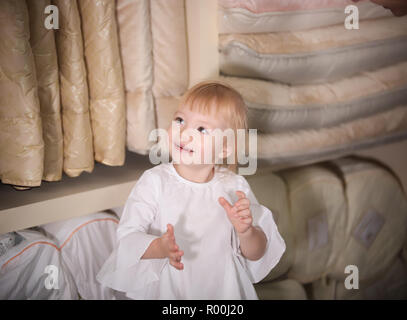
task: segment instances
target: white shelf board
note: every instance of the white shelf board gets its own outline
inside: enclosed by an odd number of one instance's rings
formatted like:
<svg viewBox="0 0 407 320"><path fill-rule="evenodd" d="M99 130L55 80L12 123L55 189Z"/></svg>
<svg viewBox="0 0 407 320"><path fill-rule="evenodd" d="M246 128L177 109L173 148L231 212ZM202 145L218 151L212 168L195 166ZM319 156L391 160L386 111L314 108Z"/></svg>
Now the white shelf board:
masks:
<svg viewBox="0 0 407 320"><path fill-rule="evenodd" d="M79 177L71 178L64 174L61 181L53 182L42 181L41 186L21 191L16 190L10 185L0 184L0 234L32 227L43 224L85 215L115 207L124 205L131 190L143 172L147 169L153 167L149 160L148 155L144 156L127 151L125 165L114 167L95 162L95 166L92 173L83 172Z"/></svg>

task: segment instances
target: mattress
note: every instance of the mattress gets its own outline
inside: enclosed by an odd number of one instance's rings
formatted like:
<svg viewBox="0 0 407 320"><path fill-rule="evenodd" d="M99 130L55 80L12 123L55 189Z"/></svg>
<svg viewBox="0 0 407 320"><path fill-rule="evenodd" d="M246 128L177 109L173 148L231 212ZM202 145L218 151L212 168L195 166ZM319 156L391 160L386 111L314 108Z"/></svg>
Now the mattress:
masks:
<svg viewBox="0 0 407 320"><path fill-rule="evenodd" d="M243 77L265 79L290 84L301 84L322 83L352 76L363 71L369 71L407 60L407 17L391 17L371 20L360 21L360 30L345 30L343 25L338 25L302 31L255 34L228 34L219 36L220 72L225 75Z"/></svg>

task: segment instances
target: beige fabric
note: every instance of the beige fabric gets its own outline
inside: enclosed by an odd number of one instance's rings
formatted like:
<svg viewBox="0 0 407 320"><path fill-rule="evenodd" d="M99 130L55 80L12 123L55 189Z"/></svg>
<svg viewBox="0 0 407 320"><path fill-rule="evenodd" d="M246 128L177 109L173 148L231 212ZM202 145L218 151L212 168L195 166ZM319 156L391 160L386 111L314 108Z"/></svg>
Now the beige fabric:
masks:
<svg viewBox="0 0 407 320"><path fill-rule="evenodd" d="M295 245L295 256L293 264L288 272L287 276L303 283L308 283L316 280L325 274L326 270L331 266L336 256L341 253L341 240L343 236L343 229L346 223L346 201L342 183L335 173L321 165L309 165L279 172L288 186L292 227L291 231L294 237Z"/></svg>
<svg viewBox="0 0 407 320"><path fill-rule="evenodd" d="M382 300L386 299L403 300L407 299L407 265L400 258L396 258L381 276L369 281L359 281L358 289L347 289L345 286L344 281L340 280L326 279L317 280L312 285L312 298L318 300L353 300L378 299Z"/></svg>
<svg viewBox="0 0 407 320"><path fill-rule="evenodd" d="M407 132L407 110L406 106L401 106L392 110L384 112L368 117L359 119L341 124L337 126L315 130L300 130L291 132L274 134L258 134L258 158L267 159L275 164L296 161L296 158L301 158L316 159L320 156L330 152L331 156L342 152L347 148L348 152L357 149L359 144L366 142L378 141L383 138Z"/></svg>
<svg viewBox="0 0 407 320"><path fill-rule="evenodd" d="M258 200L261 204L269 208L277 225L278 229L286 244L286 250L278 263L262 281L269 281L277 278L286 273L293 263L294 255L294 235L292 231L292 224L289 211L289 206L287 188L283 180L277 175L273 173L271 169L266 167L267 168L258 168L256 174L246 176L246 178Z"/></svg>
<svg viewBox="0 0 407 320"><path fill-rule="evenodd" d="M163 97L155 99L156 104L157 118L158 125L157 123L157 128L167 129L171 126L171 122L176 111L179 105L181 98L182 97Z"/></svg>
<svg viewBox="0 0 407 320"><path fill-rule="evenodd" d="M25 0L5 0L0 2L0 127L0 174L2 183L24 186L40 186L43 175L44 161L44 143L42 135L42 128L34 60L29 41L29 19Z"/></svg>
<svg viewBox="0 0 407 320"><path fill-rule="evenodd" d="M262 132L271 133L302 129L316 129L330 126L370 115L393 108L398 105L407 103L407 61L391 66L329 83L291 86L267 81L234 77L220 77L221 81L228 83L241 93L249 108L248 117L249 127L256 128Z"/></svg>
<svg viewBox="0 0 407 320"><path fill-rule="evenodd" d="M342 280L346 277L344 270L347 265L356 265L359 270L359 277L360 281L373 279L386 270L401 250L407 235L406 229L407 221L407 199L399 183L391 173L377 164L352 158L345 158L331 161L340 171L346 184L346 195L348 203L348 217L347 222L342 231L343 240L341 254L336 257L335 266L329 273L332 278Z"/></svg>
<svg viewBox="0 0 407 320"><path fill-rule="evenodd" d="M124 164L125 158L126 130L126 111L122 69L118 41L114 0L82 0L78 2L81 16L85 53L88 75L91 118L93 137L95 160L104 164L112 166L120 166Z"/></svg>
<svg viewBox="0 0 407 320"><path fill-rule="evenodd" d="M53 4L58 7L59 17L59 29L56 33L56 42L58 57L60 84L60 91L62 114L64 159L63 164L64 172L70 177L75 177L80 175L84 171L91 173L94 167L93 146L92 129L91 129L89 108L88 91L84 58L80 18L76 1L66 0L53 0Z"/></svg>
<svg viewBox="0 0 407 320"><path fill-rule="evenodd" d="M152 41L150 17L150 0L118 0L116 8L120 45L120 53L122 58L124 79L126 94L127 133L126 142L127 148L131 151L146 155L152 144L148 142L148 135L156 126L153 95L152 93L153 75Z"/></svg>
<svg viewBox="0 0 407 320"><path fill-rule="evenodd" d="M375 41L399 37L407 35L407 17L387 17L371 20L361 21L358 30L347 32L343 24L303 31L274 33L250 34L231 34L219 36L219 42L221 47L226 47L229 42L238 42L243 44L258 53L263 54L276 54L305 53L337 48Z"/></svg>
<svg viewBox="0 0 407 320"><path fill-rule="evenodd" d="M154 76L153 91L155 97L170 96L178 96L183 94L188 88L188 58L185 13L185 4L184 0L156 0L150 1L151 9L151 27L153 43Z"/></svg>
<svg viewBox="0 0 407 320"><path fill-rule="evenodd" d="M308 107L312 107L319 104L326 104L327 109L333 104L359 98L377 93L382 91L405 86L407 82L407 62L403 62L372 71L367 71L349 78L343 79L333 82L320 84L302 85L292 86L279 83L253 79L221 76L219 79L228 83L238 90L249 103L253 103L253 107L259 105L263 105L273 108L277 106L282 108L292 106L297 106L303 108Z"/></svg>
<svg viewBox="0 0 407 320"><path fill-rule="evenodd" d="M343 25L293 32L258 34L233 34L220 36L220 72L227 75L271 80L289 84L299 84L322 83L329 81L333 81L352 76L358 73L383 67L406 60L407 40L407 16L360 21L360 30L346 30Z"/></svg>
<svg viewBox="0 0 407 320"><path fill-rule="evenodd" d="M257 13L251 12L249 8L245 8L245 6L240 6L233 8L225 8L219 5L219 24L219 33L256 33L273 32L296 31L322 27L338 24L344 24L346 16L344 12L345 4L337 6L329 7L315 8L311 10L304 10L299 8L292 10L286 11L287 6L281 7L285 11L274 10L270 11L266 10ZM354 3L348 0L348 3L358 7L359 20L372 19L387 16L392 16L391 11L369 1ZM307 3L303 0L302 3Z"/></svg>
<svg viewBox="0 0 407 320"><path fill-rule="evenodd" d="M45 28L44 23L47 16L44 12L46 6L50 5L51 0L27 0L27 4L29 13L30 29L30 41L35 61L38 86L38 93L40 104L43 131L44 149L44 165L43 180L50 181L57 181L62 178L63 160L63 140L60 101L58 66L54 34L54 30Z"/></svg>
<svg viewBox="0 0 407 320"><path fill-rule="evenodd" d="M298 0L218 0L219 5L226 8L244 8L253 12L260 13L276 11L281 11L312 10L324 8L328 8L343 7L350 4L354 4L354 2L350 0L314 0L310 1ZM367 0L361 0L362 2Z"/></svg>
<svg viewBox="0 0 407 320"><path fill-rule="evenodd" d="M256 292L260 300L306 300L307 296L305 291L302 285L298 282L292 279L285 279L285 280L269 282L263 282L255 285Z"/></svg>

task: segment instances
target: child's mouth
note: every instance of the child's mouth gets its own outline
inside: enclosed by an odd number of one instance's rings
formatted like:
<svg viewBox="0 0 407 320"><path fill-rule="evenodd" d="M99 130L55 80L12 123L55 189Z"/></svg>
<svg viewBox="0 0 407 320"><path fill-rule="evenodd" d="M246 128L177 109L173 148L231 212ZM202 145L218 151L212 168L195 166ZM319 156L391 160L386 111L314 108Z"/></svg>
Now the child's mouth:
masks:
<svg viewBox="0 0 407 320"><path fill-rule="evenodd" d="M193 150L189 149L185 147L183 147L177 144L174 144L177 150L186 152L191 153L193 153Z"/></svg>

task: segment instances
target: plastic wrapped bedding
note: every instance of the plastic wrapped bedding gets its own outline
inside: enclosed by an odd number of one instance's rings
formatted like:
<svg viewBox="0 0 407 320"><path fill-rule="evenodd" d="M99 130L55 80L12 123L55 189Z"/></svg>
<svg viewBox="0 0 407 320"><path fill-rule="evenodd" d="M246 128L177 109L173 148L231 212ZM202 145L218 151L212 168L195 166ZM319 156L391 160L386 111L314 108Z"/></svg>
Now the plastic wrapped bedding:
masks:
<svg viewBox="0 0 407 320"><path fill-rule="evenodd" d="M344 122L360 118L391 109L398 105L407 103L407 61L397 64L370 72L366 72L349 78L333 82L320 84L291 86L267 81L234 77L220 77L221 80L229 84L241 93L249 109L248 114L249 128L255 128L265 133L273 133L304 129L317 129L337 125Z"/></svg>
<svg viewBox="0 0 407 320"><path fill-rule="evenodd" d="M293 279L286 279L284 280L268 282L262 282L255 285L256 292L260 300L306 300L307 296L305 291L303 287L300 283Z"/></svg>
<svg viewBox="0 0 407 320"><path fill-rule="evenodd" d="M115 0L80 0L78 4L81 17L85 56L88 76L91 118L93 136L94 154L95 160L104 164L112 166L120 166L124 164L125 158L126 136L126 117L125 100L123 78L116 23Z"/></svg>
<svg viewBox="0 0 407 320"><path fill-rule="evenodd" d="M257 13L280 11L288 11L311 10L327 8L332 8L343 7L347 5L356 4L351 0L314 0L310 1L296 0L218 0L218 4L222 7L227 8L243 8L252 12ZM364 2L367 0L363 0L360 2Z"/></svg>
<svg viewBox="0 0 407 320"><path fill-rule="evenodd" d="M103 286L96 280L96 275L103 264L113 250L113 247L116 240L116 230L119 220L114 214L102 212L89 215L48 224L41 226L49 238L53 239L60 247L61 255L67 268L73 276L80 297L87 300L112 299L116 298L115 292L111 289Z"/></svg>
<svg viewBox="0 0 407 320"><path fill-rule="evenodd" d="M185 0L157 0L150 1L151 11L151 28L153 43L153 50L154 72L153 92L155 97L172 96L181 96L188 88L189 81L187 40L185 14Z"/></svg>
<svg viewBox="0 0 407 320"><path fill-rule="evenodd" d="M348 154L357 150L407 138L407 109L405 105L389 111L384 112L371 116L340 124L340 125L316 130L312 129L284 132L285 133L267 134L258 133L257 138L257 157L264 160L275 168L303 164L332 158ZM246 142L246 150L249 152L248 144Z"/></svg>
<svg viewBox="0 0 407 320"><path fill-rule="evenodd" d="M407 17L392 17L371 20L359 21L360 30L347 31L342 24L333 26L303 31L256 34L228 34L219 36L220 64L220 71L225 75L266 79L289 84L301 84L322 83L352 76L363 71L369 71L407 60Z"/></svg>
<svg viewBox="0 0 407 320"><path fill-rule="evenodd" d="M232 7L223 7L220 5L218 11L218 17L219 33L255 33L272 32L295 31L317 28L344 23L346 16L344 12L346 5L352 5L358 7L359 20L364 20L377 18L387 16L392 16L392 11L385 9L381 6L368 1L363 1L356 3L349 1L340 1L333 6L309 8L309 4L319 4L313 1L309 2L306 1L298 2L299 6L290 6L272 7L274 1L266 1L258 8L250 6L249 2L225 1L226 3L231 2ZM271 5L270 9L266 5Z"/></svg>
<svg viewBox="0 0 407 320"><path fill-rule="evenodd" d="M342 182L334 172L321 165L311 165L278 172L286 183L288 188L292 228L295 244L295 251L293 265L289 270L287 276L302 283L309 283L322 277L333 263L337 255L341 254L343 234L343 228L346 223L347 213L346 201Z"/></svg>
<svg viewBox="0 0 407 320"><path fill-rule="evenodd" d="M284 181L278 175L274 174L270 168L266 167L264 168L258 168L256 174L247 176L246 178L256 197L260 203L270 209L279 231L285 242L286 246L286 250L278 263L262 281L263 282L273 280L285 274L292 265L295 251L294 248L294 235L292 231L292 224L289 209L288 191Z"/></svg>
<svg viewBox="0 0 407 320"><path fill-rule="evenodd" d="M370 281L359 281L358 289L346 289L344 282L331 279L323 279L316 281L312 284L312 298L318 300L372 300L403 300L407 299L407 265L400 258L396 258L389 266L387 270L376 278Z"/></svg>
<svg viewBox="0 0 407 320"><path fill-rule="evenodd" d="M401 251L407 235L406 227L407 223L407 198L398 181L390 171L373 162L356 158L342 158L331 162L341 174L346 185L346 196L348 204L348 218L342 230L342 234L344 241L340 255L336 257L334 265L328 274L332 279L343 280L347 276L344 272L346 265L354 265L358 267L360 281L375 279L379 275L389 268L390 264Z"/></svg>
<svg viewBox="0 0 407 320"><path fill-rule="evenodd" d="M6 0L0 2L0 129L0 175L2 183L27 187L40 186L43 175L44 163L44 145L36 76L34 59L29 41L29 20L26 2L22 0Z"/></svg>
<svg viewBox="0 0 407 320"><path fill-rule="evenodd" d="M142 154L146 154L150 148L152 143L148 141L148 135L155 127L155 120L154 103L152 90L153 78L153 68L152 45L150 15L150 0L144 0L135 1L131 0L118 0L116 7L120 46L120 51L122 60L126 99L127 131L126 145L129 150L135 152Z"/></svg>
<svg viewBox="0 0 407 320"><path fill-rule="evenodd" d="M44 165L43 180L50 181L58 181L62 179L63 161L63 142L60 100L59 81L58 66L54 34L53 29L47 29L44 25L44 21L47 16L44 12L46 6L50 5L51 0L26 0L28 8L30 25L30 41L35 61L36 71L38 86L38 93L40 104L43 133L44 147Z"/></svg>
<svg viewBox="0 0 407 320"><path fill-rule="evenodd" d="M39 232L32 230L22 230L8 235L14 236L13 245L0 255L0 299L17 300L36 299L78 299L76 287L70 274L61 258L59 249L56 243Z"/></svg>
<svg viewBox="0 0 407 320"><path fill-rule="evenodd" d="M93 144L92 130L90 120L88 92L88 88L86 76L87 71L85 66L80 18L76 1L66 0L53 0L53 4L58 7L59 17L59 29L55 34L58 57L60 84L60 93L62 113L63 139L63 152L64 154L63 165L64 172L70 177L77 177L84 171L91 173L94 167Z"/></svg>

